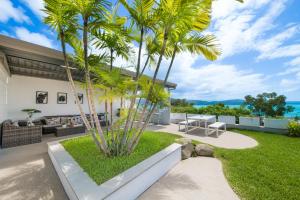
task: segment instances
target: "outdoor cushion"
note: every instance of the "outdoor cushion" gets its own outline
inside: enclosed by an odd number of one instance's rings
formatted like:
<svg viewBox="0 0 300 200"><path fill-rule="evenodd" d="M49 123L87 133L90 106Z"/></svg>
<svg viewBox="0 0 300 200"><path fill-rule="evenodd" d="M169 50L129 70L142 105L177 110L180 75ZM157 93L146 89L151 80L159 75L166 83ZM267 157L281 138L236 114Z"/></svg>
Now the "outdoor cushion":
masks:
<svg viewBox="0 0 300 200"><path fill-rule="evenodd" d="M12 126L17 127L19 127L18 121L14 121L16 122L13 122Z"/></svg>
<svg viewBox="0 0 300 200"><path fill-rule="evenodd" d="M12 120L5 120L2 124L3 127L7 127L12 126Z"/></svg>
<svg viewBox="0 0 300 200"><path fill-rule="evenodd" d="M23 127L28 125L28 121L26 120L19 120L17 123L19 124L17 125Z"/></svg>
<svg viewBox="0 0 300 200"><path fill-rule="evenodd" d="M59 117L56 117L52 118L46 119L47 125L56 125L60 124L60 118Z"/></svg>
<svg viewBox="0 0 300 200"><path fill-rule="evenodd" d="M59 118L61 119L61 124L63 125L68 123L68 117L63 117Z"/></svg>

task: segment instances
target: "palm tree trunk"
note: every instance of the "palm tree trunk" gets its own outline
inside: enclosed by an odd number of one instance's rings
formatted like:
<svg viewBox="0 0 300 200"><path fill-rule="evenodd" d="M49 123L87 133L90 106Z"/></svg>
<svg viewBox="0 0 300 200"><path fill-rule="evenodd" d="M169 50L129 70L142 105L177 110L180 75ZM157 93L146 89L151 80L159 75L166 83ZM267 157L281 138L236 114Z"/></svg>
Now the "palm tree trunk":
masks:
<svg viewBox="0 0 300 200"><path fill-rule="evenodd" d="M108 135L108 103L106 99L105 101L105 118L106 132ZM105 89L105 96L107 96L107 92Z"/></svg>
<svg viewBox="0 0 300 200"><path fill-rule="evenodd" d="M111 98L110 100L110 114L111 126L113 123L113 103ZM113 49L111 49L110 52L110 72L112 72L113 66ZM110 89L112 92L112 87Z"/></svg>
<svg viewBox="0 0 300 200"><path fill-rule="evenodd" d="M147 117L145 121L145 122L142 127L139 131L137 135L134 137L133 137L128 146L128 153L130 154L134 150L140 139L142 134L147 126L147 125L149 122L156 108L157 104L154 104L150 110L150 112Z"/></svg>
<svg viewBox="0 0 300 200"><path fill-rule="evenodd" d="M66 66L66 70L67 76L68 77L72 92L73 92L77 106L78 106L80 113L80 114L85 125L88 130L92 129L87 119L82 107L79 103L79 101L76 90L75 84L73 80L69 66L69 64L66 52L65 43L65 37L63 31L61 34L60 32L61 44L64 60L64 62Z"/></svg>
<svg viewBox="0 0 300 200"><path fill-rule="evenodd" d="M142 76L146 68L146 66L147 66L150 59L150 55L149 54L146 60L145 64L139 76Z"/></svg>
<svg viewBox="0 0 300 200"><path fill-rule="evenodd" d="M177 50L177 45L175 45L173 52L171 61L166 75L164 81L164 86L166 86L167 81L172 67L173 65L173 64Z"/></svg>
<svg viewBox="0 0 300 200"><path fill-rule="evenodd" d="M88 132L91 132L93 139L97 146L99 150L102 150L102 148L101 144L92 129L91 125L87 119L85 113L84 113L78 97L75 86L69 66L66 53L65 42L64 34L62 32L60 35L61 39L61 43L64 59L64 63L65 61L67 75L70 83L70 85L74 95L76 103L79 109L81 117L86 127Z"/></svg>
<svg viewBox="0 0 300 200"><path fill-rule="evenodd" d="M132 118L132 112L136 99L136 95L138 90L138 86L137 85L133 93L133 97L131 98L131 102L130 104L128 113L127 118L125 123L124 132L122 139L121 145L123 145L125 144L128 133L128 130L131 120L135 120L133 119ZM140 35L139 48L138 59L137 66L137 70L135 80L138 80L140 68L141 54L143 42L144 32L144 28L142 25Z"/></svg>
<svg viewBox="0 0 300 200"><path fill-rule="evenodd" d="M88 55L88 50L87 46L88 44L88 40L87 36L88 32L87 27L88 29L88 17L83 17L83 35L84 55L84 59L85 71L87 86L87 93L89 100L90 98L90 103L89 107L92 114L93 115L96 126L97 131L100 137L100 142L103 152L108 155L110 154L107 147L107 143L104 137L96 111L94 103L93 94L93 89L91 85L90 74L90 72L88 62L88 58L87 53Z"/></svg>
<svg viewBox="0 0 300 200"><path fill-rule="evenodd" d="M166 46L168 38L168 34L165 30L164 37L164 38L161 50L160 49L160 54L159 58L154 75L152 79L152 83L150 88L149 91L148 96L146 100L145 104L143 108L141 119L139 120L138 127L140 127L142 121L148 105L150 96L153 90L154 85L156 81L156 76L157 78L158 73L162 60L163 57L166 49Z"/></svg>
<svg viewBox="0 0 300 200"><path fill-rule="evenodd" d="M86 91L87 97L88 107L90 108L91 107L90 96L88 94L88 89L86 85ZM91 113L90 111L90 120L91 126L94 130L95 126L92 114Z"/></svg>
<svg viewBox="0 0 300 200"><path fill-rule="evenodd" d="M140 71L140 70L141 54L143 42L144 32L144 28L142 25L140 35L139 47L138 58L137 68L136 75L136 80L138 79Z"/></svg>
<svg viewBox="0 0 300 200"><path fill-rule="evenodd" d="M138 109L140 105L141 101L142 98L140 97L135 111L132 122L131 123L130 131L131 129L132 131L134 120L136 117ZM139 77L142 76L147 66L150 59L150 55L148 55L147 59L141 72L139 76Z"/></svg>

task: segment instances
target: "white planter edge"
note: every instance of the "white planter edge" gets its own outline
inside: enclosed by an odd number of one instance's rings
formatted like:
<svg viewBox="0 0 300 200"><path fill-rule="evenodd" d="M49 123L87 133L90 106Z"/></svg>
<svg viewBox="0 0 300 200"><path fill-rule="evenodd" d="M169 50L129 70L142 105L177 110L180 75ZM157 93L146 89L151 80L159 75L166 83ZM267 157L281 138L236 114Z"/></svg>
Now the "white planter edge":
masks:
<svg viewBox="0 0 300 200"><path fill-rule="evenodd" d="M129 169L100 185L98 185L89 177L72 157L58 141L48 143L48 153L64 188L70 200L80 200L121 199L125 200L134 199L140 195L178 163L181 161L181 145L176 143L171 145Z"/></svg>

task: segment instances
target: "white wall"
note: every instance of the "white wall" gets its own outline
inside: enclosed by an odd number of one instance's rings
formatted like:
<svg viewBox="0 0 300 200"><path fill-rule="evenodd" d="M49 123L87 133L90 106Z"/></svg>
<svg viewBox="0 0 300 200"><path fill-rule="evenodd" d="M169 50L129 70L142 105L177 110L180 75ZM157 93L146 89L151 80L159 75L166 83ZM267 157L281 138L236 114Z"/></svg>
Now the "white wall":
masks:
<svg viewBox="0 0 300 200"><path fill-rule="evenodd" d="M7 105L8 118L15 120L21 119L25 119L27 115L20 110L27 108L32 108L37 109L43 112L34 116L36 117L52 115L57 115L80 114L77 106L75 103L75 99L68 82L55 80L38 78L25 76L12 75L11 79L8 85L8 107ZM48 104L36 104L36 91L48 91ZM57 104L57 92L67 93L67 104ZM84 94L84 104L82 104L85 113L89 113L88 108L87 100L85 91L79 87L77 91ZM100 103L97 97L95 100L97 112L104 112L104 103ZM114 110L120 107L120 103L115 101L114 106Z"/></svg>
<svg viewBox="0 0 300 200"><path fill-rule="evenodd" d="M0 61L0 123L6 119L7 119L7 86L9 81L9 77L7 71L5 69L3 64L1 60Z"/></svg>

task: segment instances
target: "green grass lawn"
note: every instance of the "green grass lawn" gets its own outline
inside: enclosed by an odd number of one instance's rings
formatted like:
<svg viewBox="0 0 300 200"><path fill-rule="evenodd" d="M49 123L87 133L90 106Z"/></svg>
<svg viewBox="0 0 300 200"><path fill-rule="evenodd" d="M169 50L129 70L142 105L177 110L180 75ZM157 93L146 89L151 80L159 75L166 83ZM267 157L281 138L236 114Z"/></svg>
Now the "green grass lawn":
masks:
<svg viewBox="0 0 300 200"><path fill-rule="evenodd" d="M254 200L263 200L267 199L282 200L286 199L293 200L300 199L300 138L293 138L282 135L273 134L250 131L241 131L233 130L236 132L242 133L255 139L259 142L259 146L255 148L240 150L217 149L215 155L222 160L225 174L232 187L241 199Z"/></svg>
<svg viewBox="0 0 300 200"><path fill-rule="evenodd" d="M133 153L129 156L125 156L110 158L105 157L104 155L99 152L91 136L86 136L68 140L62 142L62 144L65 148L79 164L88 175L98 184L100 184L110 179L126 170L144 160L168 146L173 143L175 139L179 137L175 135L166 133L154 132L146 131L143 135L138 145Z"/></svg>

